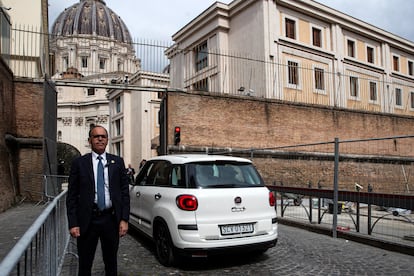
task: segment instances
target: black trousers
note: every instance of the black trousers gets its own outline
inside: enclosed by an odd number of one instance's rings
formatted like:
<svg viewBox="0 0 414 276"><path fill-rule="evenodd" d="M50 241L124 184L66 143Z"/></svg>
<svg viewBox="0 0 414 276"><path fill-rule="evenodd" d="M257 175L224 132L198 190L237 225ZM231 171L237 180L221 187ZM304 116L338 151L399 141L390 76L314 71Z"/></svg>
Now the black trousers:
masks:
<svg viewBox="0 0 414 276"><path fill-rule="evenodd" d="M97 246L99 239L101 244L102 256L105 266L105 276L113 276L117 275L117 256L119 245L119 227L113 214L113 212L106 212L104 213L94 213L88 229L86 233L77 238L77 243L79 262L79 276L90 276Z"/></svg>

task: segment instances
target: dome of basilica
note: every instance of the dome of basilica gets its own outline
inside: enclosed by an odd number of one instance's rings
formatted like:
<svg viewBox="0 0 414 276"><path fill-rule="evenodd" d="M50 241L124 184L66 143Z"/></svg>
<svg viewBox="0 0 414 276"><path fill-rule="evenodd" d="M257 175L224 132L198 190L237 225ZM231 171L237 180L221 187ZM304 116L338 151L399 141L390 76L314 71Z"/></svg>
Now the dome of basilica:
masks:
<svg viewBox="0 0 414 276"><path fill-rule="evenodd" d="M123 43L131 43L132 41L130 33L125 24L119 16L106 6L106 3L102 0L79 0L81 1L67 8L58 16L53 25L52 30L52 34L56 36L90 35L110 38Z"/></svg>

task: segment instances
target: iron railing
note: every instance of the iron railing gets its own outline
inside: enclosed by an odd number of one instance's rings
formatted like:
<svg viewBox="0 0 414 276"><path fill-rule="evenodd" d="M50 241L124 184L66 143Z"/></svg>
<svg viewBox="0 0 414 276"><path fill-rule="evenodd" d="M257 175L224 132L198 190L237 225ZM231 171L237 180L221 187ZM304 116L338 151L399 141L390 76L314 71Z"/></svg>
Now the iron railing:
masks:
<svg viewBox="0 0 414 276"><path fill-rule="evenodd" d="M414 169L413 135L403 135L399 136L340 140L305 144L280 146L272 148L243 149L222 149L207 153L214 154L226 154L246 157L252 159L271 190L275 191L278 196L278 204L279 216L288 221L300 221L314 226L320 225L328 228L334 238L346 232L366 235L367 238L390 242L408 247L414 253L414 215L410 213L414 210L414 180L412 176Z"/></svg>
<svg viewBox="0 0 414 276"><path fill-rule="evenodd" d="M108 54L104 58L88 52L80 46L72 56L72 40L90 44L89 39L81 36L59 36L46 34L35 28L28 26L13 26L10 35L13 41L10 45L10 66L15 76L29 78L42 78L46 73L57 81L61 80L79 82L86 87L98 84L112 87L117 84L121 89L125 84L136 85L148 89L160 87L156 81L151 84L139 83L137 76L143 73L149 73L154 80L168 78L170 82L169 86L170 90L204 91L208 92L273 99L290 102L391 114L414 116L414 97L412 76L408 75L400 78L388 73L387 67L382 70L372 70L372 74L362 73L355 69L342 70L334 69L333 58L320 62L303 58L301 63L288 60L279 60L254 53L235 52L231 49L196 48L192 49L181 49L170 41L158 41L143 39L134 39L128 44L121 44L130 52L118 60L118 54ZM104 53L113 48L113 40L102 37L95 37ZM44 41L49 41L50 53L44 53ZM50 72L46 72L45 57L49 58ZM203 57L202 62L194 58L197 54Z"/></svg>
<svg viewBox="0 0 414 276"><path fill-rule="evenodd" d="M59 195L49 202L47 206L41 214L20 239L0 264L0 272L1 276L14 275L59 275L62 268L70 238L67 228L66 207L65 203L67 190L63 190Z"/></svg>
<svg viewBox="0 0 414 276"><path fill-rule="evenodd" d="M414 208L414 195L374 193L371 189L367 192L355 191L338 191L338 199L334 200L334 190L315 188L303 188L274 185L269 185L268 188L277 194L277 211L281 222L325 229L327 233L331 233L335 237L355 238L368 240L387 249L414 255L414 216L411 212Z"/></svg>

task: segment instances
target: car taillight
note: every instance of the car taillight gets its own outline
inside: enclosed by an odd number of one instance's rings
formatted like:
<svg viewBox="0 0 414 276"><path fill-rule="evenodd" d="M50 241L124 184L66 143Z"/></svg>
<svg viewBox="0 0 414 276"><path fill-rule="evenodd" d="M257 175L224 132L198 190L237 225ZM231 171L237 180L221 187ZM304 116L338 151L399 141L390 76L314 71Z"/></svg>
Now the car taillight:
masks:
<svg viewBox="0 0 414 276"><path fill-rule="evenodd" d="M179 208L186 211L195 211L198 207L198 202L196 197L192 195L178 195L176 199L176 203Z"/></svg>
<svg viewBox="0 0 414 276"><path fill-rule="evenodd" d="M269 194L269 205L271 206L275 206L276 199L274 193L270 191Z"/></svg>

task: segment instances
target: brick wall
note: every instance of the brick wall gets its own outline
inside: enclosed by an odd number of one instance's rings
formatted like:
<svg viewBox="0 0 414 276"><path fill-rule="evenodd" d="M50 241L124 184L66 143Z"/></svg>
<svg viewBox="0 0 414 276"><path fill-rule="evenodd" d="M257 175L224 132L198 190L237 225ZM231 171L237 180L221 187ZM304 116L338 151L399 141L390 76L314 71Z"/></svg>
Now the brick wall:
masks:
<svg viewBox="0 0 414 276"><path fill-rule="evenodd" d="M16 108L15 106L16 120L16 134L18 138L27 139L28 142L20 143L18 153L18 163L17 163L20 194L25 200L38 201L43 200L43 181L42 176L44 172L44 150L42 144L44 141L43 133L44 121L44 86L43 82L37 82L20 80L15 82Z"/></svg>
<svg viewBox="0 0 414 276"><path fill-rule="evenodd" d="M15 114L13 109L15 100L13 86L13 76L7 65L4 64L2 59L0 59L0 132L0 203L0 212L10 207L14 202L14 191L16 187L13 185L12 176L13 171L12 167L11 158L8 148L5 141L5 134L15 133Z"/></svg>
<svg viewBox="0 0 414 276"><path fill-rule="evenodd" d="M43 121L44 95L43 82L34 82L30 80L26 81L23 80L15 82L16 108L15 106L16 120L17 122L16 126L17 136L22 137L30 138L43 136Z"/></svg>
<svg viewBox="0 0 414 276"><path fill-rule="evenodd" d="M360 162L344 161L339 163L338 182L338 186L339 190L344 190L353 191L356 183L364 187L362 191L367 192L368 185L372 186L373 192L384 193L407 194L414 194L414 182L412 179L414 168L413 164L378 163ZM310 160L290 160L274 158L254 158L252 159L267 184L272 184L297 187L307 187L329 189L334 189L333 175L334 162L330 161ZM407 182L404 175L408 175Z"/></svg>
<svg viewBox="0 0 414 276"><path fill-rule="evenodd" d="M1 113L0 134L0 212L5 210L23 199L29 201L38 201L43 199L43 181L42 176L44 168L43 137L44 91L42 82L35 82L28 80L13 81L13 77L7 66L0 62ZM49 108L56 108L54 105ZM6 143L6 134L8 138Z"/></svg>
<svg viewBox="0 0 414 276"><path fill-rule="evenodd" d="M274 148L285 146L332 141L337 137L341 141L410 135L414 126L414 118L373 113L342 110L299 104L291 104L273 100L200 93L169 93L168 98L168 130L167 137L169 145L173 144L173 130L175 126L181 126L181 142L179 148L170 147L170 151L191 151L195 148L202 149L226 148L231 150L258 148ZM342 144L339 152L357 157L341 162L339 180L341 189L353 190L355 181L364 186L369 183L374 186L374 192L407 191L406 187L414 189L414 184L406 183L402 169L414 173L414 169L410 162L406 160L414 157L413 139L393 139L389 140ZM254 159L255 163L267 182L282 181L287 185L302 186L306 187L310 181L316 187L319 180L325 188L333 186L333 161L308 156L302 157L282 158L277 154ZM310 147L298 147L289 151L333 153L333 144ZM393 160L379 163L370 155L395 157L397 161Z"/></svg>

